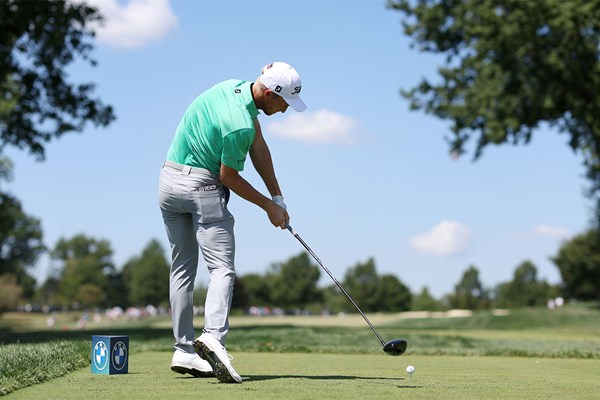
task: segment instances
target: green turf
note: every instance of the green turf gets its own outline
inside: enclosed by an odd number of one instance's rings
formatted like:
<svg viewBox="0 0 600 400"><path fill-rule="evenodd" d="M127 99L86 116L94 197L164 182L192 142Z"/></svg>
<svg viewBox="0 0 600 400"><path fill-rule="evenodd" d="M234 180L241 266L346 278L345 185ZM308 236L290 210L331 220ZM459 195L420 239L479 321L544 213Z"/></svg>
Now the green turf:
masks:
<svg viewBox="0 0 600 400"><path fill-rule="evenodd" d="M89 365L90 346L87 342L77 341L53 341L55 342L32 345L23 345L13 344L0 347L0 395L4 395L18 389L46 381L61 376L78 368Z"/></svg>
<svg viewBox="0 0 600 400"><path fill-rule="evenodd" d="M215 399L359 399L531 399L597 399L600 361L576 359L544 359L504 357L405 356L392 358L383 354L364 355L352 354L283 354L243 353L235 354L234 365L245 381L241 384L221 384L214 378L187 378L169 371L170 354L165 352L146 352L130 356L130 374L110 376L93 375L88 367L41 385L37 385L20 390L7 396L7 400L30 399L121 399L125 400L194 398ZM408 378L405 369L410 363L416 367L412 380Z"/></svg>
<svg viewBox="0 0 600 400"><path fill-rule="evenodd" d="M385 339L405 338L410 343L406 355L399 358L403 362L413 357L432 356L436 367L444 365L445 356L463 356L468 360L502 364L510 360L534 360L540 363L594 361L600 360L600 309L586 305L570 305L559 310L535 309L511 310L507 315L482 310L467 318L443 318L433 315L428 318L416 318L402 314L374 314L369 316ZM85 365L89 367L91 334L124 334L130 336L130 354L133 361L149 352L160 352L168 358L173 344L172 331L167 317L110 323L90 324L83 331L75 325L80 316L75 313L56 313L56 325L52 330L46 327L46 316L39 314L6 313L0 319L0 395L34 384L53 380ZM321 365L322 356L386 357L381 350L381 345L359 315L323 317L252 317L236 316L231 318L231 329L227 344L228 350L243 357L251 352L256 357L308 357L310 361L302 361L299 365ZM376 367L357 362L357 376ZM338 366L334 363L327 366L329 373L346 367L343 360ZM551 381L563 382L560 372L553 372ZM202 326L202 318L197 318L194 325ZM484 376L497 376L493 371ZM251 371L254 367L250 364L246 370ZM482 385L490 384L483 379ZM566 382L568 388L572 379Z"/></svg>

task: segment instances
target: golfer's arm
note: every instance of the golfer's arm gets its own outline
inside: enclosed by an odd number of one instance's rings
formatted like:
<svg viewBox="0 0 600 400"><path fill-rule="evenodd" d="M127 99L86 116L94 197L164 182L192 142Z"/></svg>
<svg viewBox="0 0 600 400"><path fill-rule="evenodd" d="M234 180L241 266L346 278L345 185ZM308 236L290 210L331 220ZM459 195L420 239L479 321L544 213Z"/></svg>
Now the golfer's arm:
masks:
<svg viewBox="0 0 600 400"><path fill-rule="evenodd" d="M259 192L248 182L241 176L240 176L238 171L221 163L219 180L220 179L221 183L233 191L238 195L246 200L255 204L266 211L271 200Z"/></svg>
<svg viewBox="0 0 600 400"><path fill-rule="evenodd" d="M255 133L255 137L249 152L253 165L265 184L268 191L272 196L281 196L282 193L275 175L271 154L267 144L264 139L258 119L254 119Z"/></svg>

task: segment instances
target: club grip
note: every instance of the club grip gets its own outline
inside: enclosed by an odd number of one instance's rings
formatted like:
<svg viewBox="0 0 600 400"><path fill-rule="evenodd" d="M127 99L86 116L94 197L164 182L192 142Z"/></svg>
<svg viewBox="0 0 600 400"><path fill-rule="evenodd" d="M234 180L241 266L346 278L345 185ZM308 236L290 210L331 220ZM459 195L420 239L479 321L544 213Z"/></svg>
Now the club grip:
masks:
<svg viewBox="0 0 600 400"><path fill-rule="evenodd" d="M290 231L291 234L295 236L296 234L294 230L291 226L292 225L286 224L286 228Z"/></svg>

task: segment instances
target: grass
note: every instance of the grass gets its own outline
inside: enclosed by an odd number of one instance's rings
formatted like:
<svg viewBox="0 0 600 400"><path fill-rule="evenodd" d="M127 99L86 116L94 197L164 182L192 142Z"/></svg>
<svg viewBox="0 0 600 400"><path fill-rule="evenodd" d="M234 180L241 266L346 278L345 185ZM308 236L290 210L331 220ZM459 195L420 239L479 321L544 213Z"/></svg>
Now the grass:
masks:
<svg viewBox="0 0 600 400"><path fill-rule="evenodd" d="M301 358L297 365L279 366L292 380L287 386L307 378L312 383L324 381L355 381L344 374L337 378L330 372L342 370L352 363L356 364L348 375L365 385L375 382L381 374L370 376L369 370L380 371L388 362L396 375L414 358L435 364L434 368L427 367L427 373L437 374L436 368L450 360L457 366L467 359L483 371L486 363L501 365L511 360L520 360L515 367L521 376L529 373L525 366L535 362L547 365L576 361L574 368L589 364L593 370L600 364L600 310L579 304L557 310L535 309L515 310L501 317L485 310L465 318L407 318L406 314L376 314L369 317L385 339L406 338L409 343L407 354L401 358L385 357L378 341L359 315L347 315L343 317L231 317L231 330L227 345L230 352L244 360L260 359L269 364L269 360ZM23 391L24 387L47 381L51 382L40 386L44 388L56 381L80 374L83 366L85 376L95 381L101 379L89 373L91 334L122 334L130 336L130 376L139 373L132 369L136 359L143 360L149 353L164 359L156 372L145 372L146 364L138 366L141 374L159 374L161 380L181 382L168 372L168 363L173 342L170 322L166 317L127 322L93 324L82 330L77 328L78 314L56 314L56 329L47 329L45 316L33 314L5 314L0 320L0 395L16 391L11 397ZM256 375L268 374L249 363L242 369ZM487 378L500 387L504 384L491 369ZM565 381L556 369L551 376L569 388L571 383ZM283 374L281 379L261 379L259 385L283 381ZM328 359L334 360L324 371L320 369ZM123 379L135 379L131 377L108 377L109 381ZM374 357L373 366L357 360L369 360ZM271 373L273 377L280 376L276 370ZM195 326L202 326L199 318ZM74 374L68 373L75 370L81 371Z"/></svg>
<svg viewBox="0 0 600 400"><path fill-rule="evenodd" d="M130 374L113 376L92 375L87 367L46 383L22 389L10 395L8 399L79 399L83 398L135 400L143 399L194 398L228 399L233 398L256 399L381 399L498 399L597 399L597 379L600 374L600 362L596 360L566 359L544 359L501 357L413 356L389 357L382 354L361 355L357 354L253 353L235 353L234 365L244 379L244 383L240 385L219 384L215 378L186 378L168 371L170 354L163 352L144 352L130 357ZM410 363L417 368L410 380L404 368Z"/></svg>
<svg viewBox="0 0 600 400"><path fill-rule="evenodd" d="M0 353L0 395L5 395L17 389L46 381L64 375L69 372L89 365L90 359L90 350L88 342L76 341L56 341L35 345L28 345L24 346L16 344L2 346Z"/></svg>

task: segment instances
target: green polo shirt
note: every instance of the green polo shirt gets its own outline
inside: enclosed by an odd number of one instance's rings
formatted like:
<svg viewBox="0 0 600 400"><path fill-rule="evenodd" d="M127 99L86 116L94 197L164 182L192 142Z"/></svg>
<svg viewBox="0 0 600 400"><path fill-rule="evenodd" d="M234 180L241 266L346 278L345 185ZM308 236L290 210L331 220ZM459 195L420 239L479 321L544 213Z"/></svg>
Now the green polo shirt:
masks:
<svg viewBox="0 0 600 400"><path fill-rule="evenodd" d="M167 156L167 160L188 166L205 168L218 174L220 170L221 163L239 171L243 170L246 157L255 136L255 130L253 121L259 113L254 102L251 92L251 82L236 80L228 80L214 86L201 94L193 101L186 111L177 129Z"/></svg>

